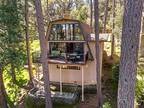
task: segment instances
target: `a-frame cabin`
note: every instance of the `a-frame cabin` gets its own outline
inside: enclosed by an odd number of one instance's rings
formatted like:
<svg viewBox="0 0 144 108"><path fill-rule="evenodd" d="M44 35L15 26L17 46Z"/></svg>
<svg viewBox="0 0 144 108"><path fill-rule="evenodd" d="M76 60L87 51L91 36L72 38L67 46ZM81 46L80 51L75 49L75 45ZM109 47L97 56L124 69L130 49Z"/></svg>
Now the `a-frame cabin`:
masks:
<svg viewBox="0 0 144 108"><path fill-rule="evenodd" d="M48 61L49 65L50 81L53 82L69 83L83 85L96 84L96 68L95 70L96 64L94 59L95 57L95 35L91 34L91 30L90 26L77 20L62 18L64 19L61 19L50 22L48 28L46 37L48 48ZM102 58L104 47L104 42L108 41L109 35L110 34L100 34L100 43L99 41L100 47L100 61L102 65Z"/></svg>

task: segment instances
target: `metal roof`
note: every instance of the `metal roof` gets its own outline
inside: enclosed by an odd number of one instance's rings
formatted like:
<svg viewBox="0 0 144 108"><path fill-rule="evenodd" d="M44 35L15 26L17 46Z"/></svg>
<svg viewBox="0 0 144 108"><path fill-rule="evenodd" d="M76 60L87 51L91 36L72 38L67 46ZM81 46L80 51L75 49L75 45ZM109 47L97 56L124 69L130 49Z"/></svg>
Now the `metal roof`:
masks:
<svg viewBox="0 0 144 108"><path fill-rule="evenodd" d="M102 41L106 42L107 41L111 41L111 34L109 33L100 33L99 36L99 40ZM94 34L90 34L90 36L88 40L93 41L95 41L95 34L93 33Z"/></svg>

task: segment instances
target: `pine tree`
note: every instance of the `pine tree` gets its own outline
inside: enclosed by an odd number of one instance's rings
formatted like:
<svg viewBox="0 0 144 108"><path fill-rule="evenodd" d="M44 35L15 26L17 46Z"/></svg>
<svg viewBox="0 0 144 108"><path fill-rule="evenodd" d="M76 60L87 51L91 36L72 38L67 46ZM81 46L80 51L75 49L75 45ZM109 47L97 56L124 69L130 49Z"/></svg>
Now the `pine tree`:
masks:
<svg viewBox="0 0 144 108"><path fill-rule="evenodd" d="M117 104L118 108L134 108L135 92L135 88L137 69L138 56L139 42L140 38L141 22L142 16L143 0L125 0L125 6L123 23L122 36L121 50L120 65L119 81L118 92L118 102Z"/></svg>
<svg viewBox="0 0 144 108"><path fill-rule="evenodd" d="M30 42L29 29L29 13L28 15L29 9L28 4L28 0L25 0L25 24L26 28L25 26L26 40L26 46L27 54L28 68L30 83L33 87L33 78L32 65L32 60L30 50Z"/></svg>
<svg viewBox="0 0 144 108"><path fill-rule="evenodd" d="M4 91L6 91L4 86L3 77L2 65L0 63L0 108L8 108L6 96L6 92Z"/></svg>
<svg viewBox="0 0 144 108"><path fill-rule="evenodd" d="M1 58L1 62L4 62L1 64L5 64L5 66L9 66L8 65L12 68L9 70L12 77L14 83L16 83L16 77L15 73L16 71L18 72L20 67L25 63L25 58L24 41L24 37L22 36L22 32L21 28L22 28L21 20L22 22L19 7L20 3L16 0L8 1L10 0L5 0L3 4L2 4L0 8L1 8L0 15L0 23L3 28L2 27L2 32L0 32L1 34L0 39L1 45L1 49L3 49L0 53L2 55Z"/></svg>
<svg viewBox="0 0 144 108"><path fill-rule="evenodd" d="M105 9L104 13L103 26L103 33L107 32L106 31L106 26L107 22L108 12L109 0L105 0Z"/></svg>
<svg viewBox="0 0 144 108"><path fill-rule="evenodd" d="M41 1L39 0L35 0L36 13L38 28L39 37L40 41L41 53L41 60L43 69L44 83L45 92L46 102L46 107L44 108L52 108L51 94L50 90L50 86L49 73L48 63L47 59L48 59L47 55L48 53L45 35L44 23L43 19L44 20L42 12Z"/></svg>
<svg viewBox="0 0 144 108"><path fill-rule="evenodd" d="M102 105L102 98L101 83L101 77L100 62L100 55L99 51L100 53L99 38L99 1L98 0L94 0L94 11L95 25L95 38L96 42L95 47L96 53L95 57L97 58L95 58L96 62L96 74L97 88L97 107L100 108Z"/></svg>

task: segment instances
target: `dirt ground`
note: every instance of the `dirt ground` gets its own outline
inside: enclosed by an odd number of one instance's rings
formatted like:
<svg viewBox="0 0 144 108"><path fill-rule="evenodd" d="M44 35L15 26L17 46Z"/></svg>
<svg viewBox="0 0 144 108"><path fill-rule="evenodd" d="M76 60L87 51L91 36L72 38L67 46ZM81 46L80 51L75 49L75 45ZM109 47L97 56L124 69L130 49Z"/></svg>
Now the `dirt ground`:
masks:
<svg viewBox="0 0 144 108"><path fill-rule="evenodd" d="M85 97L85 101L80 103L78 108L96 108L96 102L97 98L96 100L96 94L87 94Z"/></svg>
<svg viewBox="0 0 144 108"><path fill-rule="evenodd" d="M110 103L112 107L112 108L116 108L116 102L117 104L116 97L117 97L116 94L117 93L115 93L111 90L111 86L107 85L108 87L103 88L103 94L102 92L103 98L103 103L106 102L110 102ZM97 96L96 94L85 94L85 101L84 102L80 102L79 106L77 107L80 108L96 108Z"/></svg>

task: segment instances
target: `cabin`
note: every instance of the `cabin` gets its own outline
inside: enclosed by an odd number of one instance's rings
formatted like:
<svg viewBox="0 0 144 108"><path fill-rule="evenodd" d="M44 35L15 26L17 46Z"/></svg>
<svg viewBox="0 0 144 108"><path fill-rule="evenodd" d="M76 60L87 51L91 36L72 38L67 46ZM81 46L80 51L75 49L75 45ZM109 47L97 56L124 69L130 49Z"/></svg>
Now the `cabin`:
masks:
<svg viewBox="0 0 144 108"><path fill-rule="evenodd" d="M64 18L62 19L61 19L50 22L48 28L46 37L48 48L48 59L49 67L50 81L53 82L57 82L70 84L87 85L96 84L96 71L95 54L96 56L95 47L95 34L91 34L91 27L87 24L80 22L81 21L70 19ZM108 41L109 37L110 37L109 34L100 34L100 39L99 43L100 47L100 58L101 68L102 66L102 60L104 48L104 43Z"/></svg>

